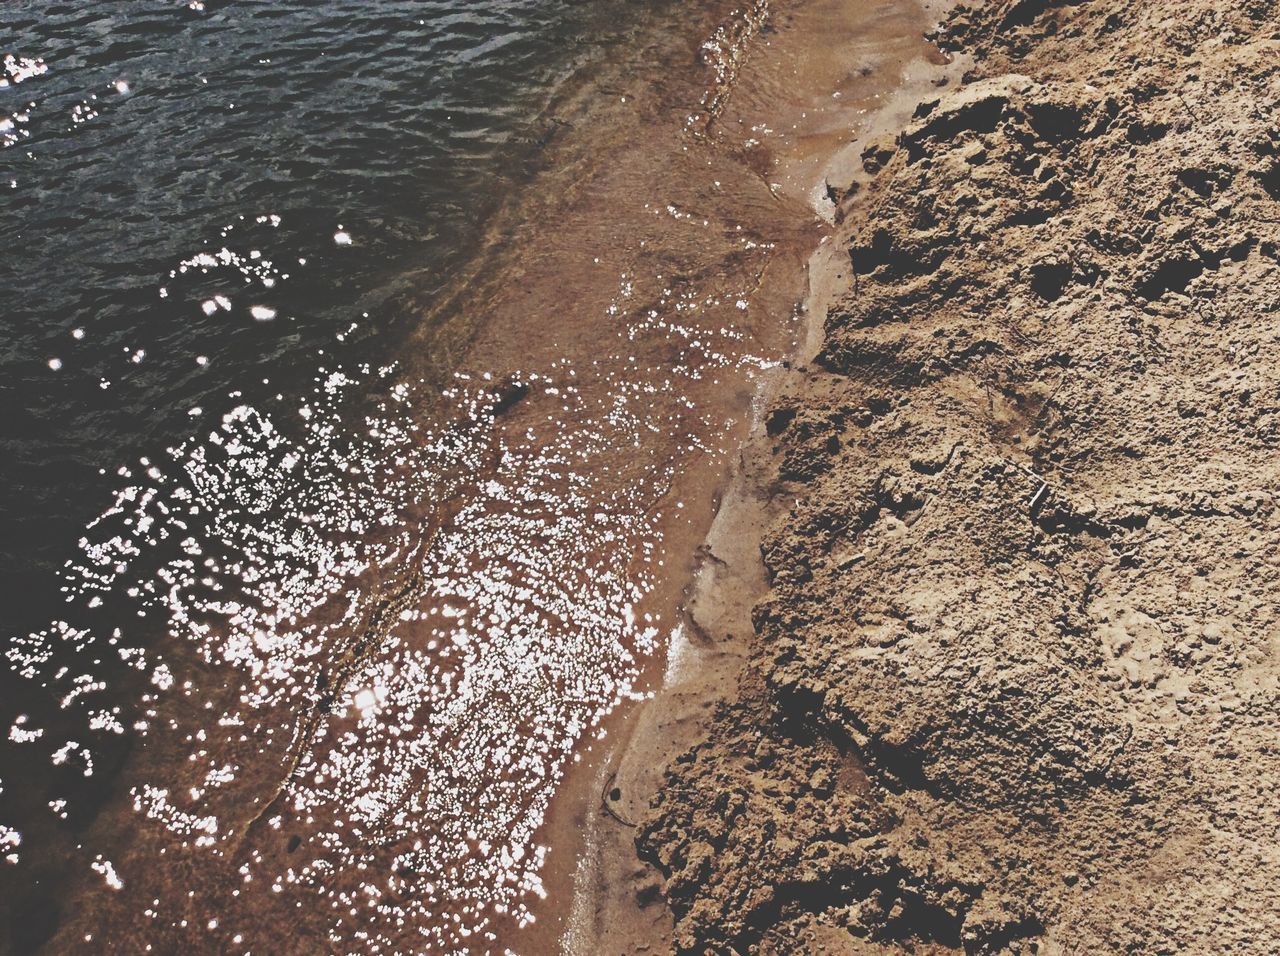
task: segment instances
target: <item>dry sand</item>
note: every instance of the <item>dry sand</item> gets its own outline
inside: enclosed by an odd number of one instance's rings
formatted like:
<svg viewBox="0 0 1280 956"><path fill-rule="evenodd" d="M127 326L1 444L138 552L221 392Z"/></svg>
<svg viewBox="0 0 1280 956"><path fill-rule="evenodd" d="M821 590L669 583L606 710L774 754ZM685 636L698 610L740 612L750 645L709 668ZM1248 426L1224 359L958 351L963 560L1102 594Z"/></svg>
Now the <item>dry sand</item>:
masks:
<svg viewBox="0 0 1280 956"><path fill-rule="evenodd" d="M606 901L584 902L590 951L764 952L1272 953L1280 949L1277 709L1280 639L1280 528L1275 492L1280 471L1280 124L1280 13L1272 0L1016 0L953 9L938 42L971 58L964 78L924 97L904 128L859 145L864 167L842 201L835 291L813 361L780 381L707 546L681 676L642 716L631 747L609 771L598 827ZM751 572L757 544L765 572Z"/></svg>

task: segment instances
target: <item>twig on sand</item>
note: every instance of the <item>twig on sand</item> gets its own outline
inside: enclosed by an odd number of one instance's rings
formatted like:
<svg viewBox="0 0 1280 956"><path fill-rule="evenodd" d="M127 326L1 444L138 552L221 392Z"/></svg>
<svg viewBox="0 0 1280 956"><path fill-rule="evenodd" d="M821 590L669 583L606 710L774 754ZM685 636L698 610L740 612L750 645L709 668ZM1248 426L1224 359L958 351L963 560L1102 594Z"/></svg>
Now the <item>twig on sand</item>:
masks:
<svg viewBox="0 0 1280 956"><path fill-rule="evenodd" d="M991 379L989 365L989 354L983 353L983 385L986 393L988 408L988 418L994 420L994 401L991 386Z"/></svg>
<svg viewBox="0 0 1280 956"><path fill-rule="evenodd" d="M1029 511L1033 515L1050 490L1050 485L1046 480L1020 463L1010 460L1011 464L1026 474L1039 484L1029 503Z"/></svg>
<svg viewBox="0 0 1280 956"><path fill-rule="evenodd" d="M1126 728L1127 732L1124 739L1109 758L1102 772L1104 778L1110 774L1113 765L1116 760L1127 747L1133 738L1135 729L1133 724L1128 724Z"/></svg>
<svg viewBox="0 0 1280 956"><path fill-rule="evenodd" d="M1200 124L1200 119L1180 91L1175 91L1178 98L1189 115L1192 119L1194 123Z"/></svg>
<svg viewBox="0 0 1280 956"><path fill-rule="evenodd" d="M618 792L612 785L616 779L618 773L614 771L607 779L602 789L600 798L602 807L608 815L621 824L631 828L637 828L638 824L628 821L618 814L610 804L610 798L617 799L612 795Z"/></svg>
<svg viewBox="0 0 1280 956"><path fill-rule="evenodd" d="M1029 505L1030 512L1034 514L1038 505L1049 488L1048 483L1042 481L1041 485L1032 498Z"/></svg>

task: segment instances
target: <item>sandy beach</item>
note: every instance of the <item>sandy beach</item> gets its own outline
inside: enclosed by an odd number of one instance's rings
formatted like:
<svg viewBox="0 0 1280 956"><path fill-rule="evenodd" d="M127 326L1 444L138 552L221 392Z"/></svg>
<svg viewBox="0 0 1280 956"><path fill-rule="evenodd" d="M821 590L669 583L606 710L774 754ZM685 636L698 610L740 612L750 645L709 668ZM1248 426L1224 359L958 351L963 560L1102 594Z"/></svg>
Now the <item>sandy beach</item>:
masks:
<svg viewBox="0 0 1280 956"><path fill-rule="evenodd" d="M5 561L20 560L0 706L0 953L924 954L1270 954L1280 951L1280 228L1280 5L1274 0L795 0L235 4L194 2L169 8L18 9L0 84L30 105L2 114L8 188L25 220L8 273L17 291L4 393L23 400L3 449L16 467Z"/></svg>
<svg viewBox="0 0 1280 956"><path fill-rule="evenodd" d="M416 319L397 326L380 313L345 317L335 342L365 336L363 361L345 361L327 340L292 373L316 376L300 393L284 385L265 404L235 388L192 438L120 472L116 501L85 529L54 619L16 642L17 685L0 806L1 836L14 851L1 875L0 935L15 952L98 952L122 939L133 952L548 952L595 947L592 859L607 851L587 817L610 807L604 786L618 748L647 710L634 708L671 674L710 680L708 669L670 664L665 651L701 626L680 611L740 451L804 337L805 261L832 233L840 190L860 162L850 136L908 80L930 88L944 56L922 36L935 21L915 2L716 3L645 5L608 32L522 23L522 14L565 12L557 3L440 14L441 44L503 59L484 37L512 28L511 56L528 56L563 33L566 72L522 121L498 195L449 197L482 219L456 268L397 277L394 310ZM416 85L419 22L374 17L350 43L357 64L378 47L397 52L395 90ZM513 105L468 85L454 120L509 137ZM235 315L212 252L186 266L201 277L197 316ZM377 258L357 220L343 215L322 238L336 249ZM483 167L463 129L457 151L436 158L454 176ZM307 24L281 17L282 43L309 43ZM726 613L743 634L753 589ZM242 25L215 13L207 29Z"/></svg>
<svg viewBox="0 0 1280 956"><path fill-rule="evenodd" d="M772 387L706 544L677 663L601 780L597 885L582 952L935 953L1273 952L1280 943L1276 893L1277 575L1277 256L1280 134L1276 125L1278 21L1272 2L1017 2L954 6L934 40L956 58L894 123L858 131L856 174L840 184L836 233L811 265L814 342Z"/></svg>

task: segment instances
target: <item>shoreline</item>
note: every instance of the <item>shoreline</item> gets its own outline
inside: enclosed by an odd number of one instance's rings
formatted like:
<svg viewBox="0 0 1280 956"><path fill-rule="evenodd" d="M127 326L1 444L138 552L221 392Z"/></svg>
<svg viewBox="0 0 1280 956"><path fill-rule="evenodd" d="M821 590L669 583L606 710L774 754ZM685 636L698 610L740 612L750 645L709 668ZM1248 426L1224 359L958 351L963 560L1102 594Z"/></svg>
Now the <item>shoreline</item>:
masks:
<svg viewBox="0 0 1280 956"><path fill-rule="evenodd" d="M776 300L793 302L791 258L815 230L805 209L774 194L755 164L767 151L732 147L687 133L685 119L715 71L698 58L699 44L735 6L727 0L699 8L705 31L674 15L651 17L626 50L629 60L678 65L624 75L616 87L592 73L562 91L533 183L498 214L474 266L445 306L459 316L404 337L400 382L368 399L398 408L387 431L403 442L419 427L424 459L407 456L395 467L441 480L368 537L389 543L344 592L228 656L209 626L209 648L179 645L165 656L178 691L154 707L158 733L137 748L76 840L78 854L40 932L48 951L87 952L109 935L140 940L158 948L294 951L363 939L371 951L539 944L527 924L545 873L551 910L559 845L544 817L557 781L590 751L604 714L644 676L658 630L678 601L684 557L695 548L722 447L729 445L759 369L784 351L790 331L774 322ZM252 666L265 657L284 693L253 695L241 670L245 648ZM443 342L451 377L437 397L433 347ZM305 647L316 632L328 639L322 651ZM364 418L356 432L381 430ZM618 78L621 61L602 71Z"/></svg>
<svg viewBox="0 0 1280 956"><path fill-rule="evenodd" d="M757 551L761 530L777 513L769 504L765 476L750 463L761 460L765 438L764 412L791 373L784 371L757 391L751 430L726 481L712 525L697 554L680 620L670 639L661 685L626 718L626 729L597 769L587 796L600 795L585 808L584 850L578 854L572 911L562 947L571 956L608 952L662 952L672 939L670 917L658 906L661 884L656 872L635 858L635 832L669 762L695 743L705 729L709 713L736 683L747 660L751 628L750 609L769 590ZM811 289L806 304L821 297ZM813 322L808 321L805 328L811 338ZM798 347L797 356L807 352L807 346ZM813 259L828 249L825 242Z"/></svg>
<svg viewBox="0 0 1280 956"><path fill-rule="evenodd" d="M710 675L717 706L682 738L660 725L680 694L647 705L658 714L632 736L635 795L622 794L640 856L615 841L613 898L663 932L662 951L1025 953L1188 951L1272 952L1277 944L1273 813L1280 676L1275 457L1280 441L1271 425L1278 361L1267 318L1280 285L1272 224L1279 187L1273 82L1277 15L1268 4L1094 3L956 6L941 36L947 48L973 55L962 84L936 91L867 156L867 180L851 199L832 251L858 272L825 319L815 365L786 376L747 464L749 505L722 508L717 528L772 509L777 515L759 538L769 583L754 601L735 688ZM715 555L713 531L702 600L741 630L747 606ZM655 787L653 763L663 736L678 753Z"/></svg>
<svg viewBox="0 0 1280 956"><path fill-rule="evenodd" d="M801 319L794 347L784 364L759 381L752 402L750 425L715 496L714 519L696 553L660 685L622 719L625 726L575 802L574 820L584 830L574 872L573 902L561 944L568 956L594 956L599 953L666 952L674 945L673 921L661 902L662 881L658 869L634 856L637 830L670 762L704 735L713 710L727 701L748 662L753 630L752 609L770 590L759 548L764 530L784 512L771 491L772 426L766 419L776 399L807 374L820 346L824 316L850 284L847 255L839 246L840 222L860 209L858 189L865 176L860 155L867 144L902 124L925 92L956 81L964 60L933 60L922 36L953 2L918 3L918 34L897 38L920 41L916 58L895 63L898 81L876 93L877 107L858 118L854 136L844 135L838 147L794 157L787 178L793 195L804 198L829 226L804 264L805 292L796 309ZM838 201L832 195L832 183L844 184Z"/></svg>
<svg viewBox="0 0 1280 956"><path fill-rule="evenodd" d="M119 736L120 747L78 757L95 777L87 814L64 833L67 863L35 877L20 906L41 912L33 929L13 928L22 949L91 953L110 937L160 949L296 952L321 944L385 951L507 946L542 952L559 944L576 869L576 798L599 795L595 762L628 721L628 701L663 679L662 636L675 623L697 549L721 506L726 470L759 412L759 384L794 347L808 255L822 233L828 183L816 182L862 113L876 110L905 50L924 63L917 4L814 0L740 6L720 0L689 14L665 3L628 34L622 58L593 60L555 90L535 149L420 325L397 335L396 365L363 368L355 381L326 362L303 405L263 411L247 399L175 468L149 468L136 511L120 510L122 525L177 542L188 533L180 511L222 517L247 491L234 470L211 485L201 462L224 476L220 448L254 480L250 516L223 540L182 542L212 573L175 577L155 552L167 588L157 589L147 561L117 568L157 618L144 647L121 651L145 721L83 713ZM324 478L330 465L377 498L353 500ZM301 438L285 452L272 413L299 417ZM329 439L350 432L371 440L334 462ZM234 552L241 536L266 542L247 569ZM319 569L282 560L329 547ZM34 816L60 810L33 787ZM55 680L78 684L89 680L64 667ZM48 730L41 725L17 734L29 744ZM92 638L75 651L96 666Z"/></svg>
<svg viewBox="0 0 1280 956"><path fill-rule="evenodd" d="M105 947L202 952L449 952L1064 956L1081 952L1280 952L1280 331L1280 4L1275 0L719 0L648 5L607 43L560 48L568 65L474 244L386 366L325 364L305 395L239 403L208 435L117 473L129 483L79 543L86 560L65 570L67 615L9 648L42 706L12 719L14 759L0 838L7 848L1 928L14 952L98 953Z"/></svg>

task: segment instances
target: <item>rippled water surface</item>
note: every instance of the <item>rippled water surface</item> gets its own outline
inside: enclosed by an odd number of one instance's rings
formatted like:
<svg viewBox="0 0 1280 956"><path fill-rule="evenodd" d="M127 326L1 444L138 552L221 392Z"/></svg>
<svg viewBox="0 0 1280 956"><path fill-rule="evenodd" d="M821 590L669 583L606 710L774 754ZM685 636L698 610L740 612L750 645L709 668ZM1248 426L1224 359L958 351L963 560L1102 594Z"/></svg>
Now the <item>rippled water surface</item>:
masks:
<svg viewBox="0 0 1280 956"><path fill-rule="evenodd" d="M381 336L439 292L474 246L481 222L537 161L534 144L557 128L542 112L572 70L606 54L642 19L632 4L538 0L253 2L102 0L73 4L8 0L0 11L0 53L8 54L0 96L0 209L6 229L0 276L4 299L0 388L3 485L0 575L24 587L42 585L41 565L60 562L64 545L96 511L97 469L127 457L146 441L161 445L189 429L189 412L227 391L311 375L313 363L299 361L367 310L371 316L350 339Z"/></svg>
<svg viewBox="0 0 1280 956"><path fill-rule="evenodd" d="M801 260L819 233L775 156L841 138L856 96L866 65L833 60L804 88L799 28L826 32L841 0L791 4L810 20L790 19L764 2L695 4L552 0L9 3L0 10L0 207L4 220L0 443L4 667L0 683L0 950L308 953L545 950L550 937L521 936L547 907L551 801L621 702L642 693L676 615L684 567L711 517L715 483L745 426L759 376L788 352ZM750 56L774 71L733 91ZM777 133L779 114L808 121Z"/></svg>

